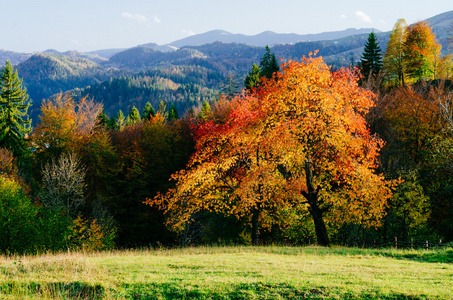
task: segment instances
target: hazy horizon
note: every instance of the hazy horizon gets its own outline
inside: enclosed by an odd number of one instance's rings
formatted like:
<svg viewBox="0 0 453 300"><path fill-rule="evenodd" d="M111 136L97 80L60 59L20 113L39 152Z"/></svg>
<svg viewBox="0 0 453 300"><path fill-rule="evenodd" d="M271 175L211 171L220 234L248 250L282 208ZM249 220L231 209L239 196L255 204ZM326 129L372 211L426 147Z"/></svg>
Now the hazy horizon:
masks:
<svg viewBox="0 0 453 300"><path fill-rule="evenodd" d="M324 32L339 31L351 28L374 28L381 31L390 31L397 19L404 18L409 24L452 10L451 1L436 1L430 5L425 1L385 1L369 3L354 0L340 1L323 1L315 3L290 0L279 1L261 0L244 1L234 0L225 1L191 0L187 1L179 0L168 1L158 0L99 0L95 1L81 0L67 4L60 0L44 0L39 2L31 0L17 0L4 3L0 12L0 24L4 29L0 43L0 49L19 52L36 52L54 49L61 52L72 50L86 52L104 49L127 48L148 43L167 44L194 34L198 34L218 29L237 34L254 35L266 31L279 33L314 34Z"/></svg>

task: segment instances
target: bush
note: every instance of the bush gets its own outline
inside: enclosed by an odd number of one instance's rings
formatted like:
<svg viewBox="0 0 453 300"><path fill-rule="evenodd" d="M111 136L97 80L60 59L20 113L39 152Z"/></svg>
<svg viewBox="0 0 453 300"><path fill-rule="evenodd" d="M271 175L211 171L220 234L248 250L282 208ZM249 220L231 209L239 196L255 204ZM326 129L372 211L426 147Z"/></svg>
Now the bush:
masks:
<svg viewBox="0 0 453 300"><path fill-rule="evenodd" d="M4 253L22 253L37 250L38 242L38 227L36 223L36 218L38 214L38 208L34 206L28 196L24 194L20 186L16 181L0 176L0 251Z"/></svg>

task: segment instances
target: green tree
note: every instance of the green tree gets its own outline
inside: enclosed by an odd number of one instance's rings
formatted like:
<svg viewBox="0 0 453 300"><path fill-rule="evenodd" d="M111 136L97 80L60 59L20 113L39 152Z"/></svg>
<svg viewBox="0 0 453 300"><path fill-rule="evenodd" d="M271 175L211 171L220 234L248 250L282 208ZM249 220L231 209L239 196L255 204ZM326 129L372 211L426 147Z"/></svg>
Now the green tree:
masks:
<svg viewBox="0 0 453 300"><path fill-rule="evenodd" d="M159 104L158 111L159 114L164 117L166 116L166 110L167 106L165 101L164 103L163 99Z"/></svg>
<svg viewBox="0 0 453 300"><path fill-rule="evenodd" d="M256 64L254 63L252 67L252 69L248 74L245 79L244 85L247 90L250 91L255 87L258 86L260 79L260 75L261 71L260 67Z"/></svg>
<svg viewBox="0 0 453 300"><path fill-rule="evenodd" d="M175 122L174 121L179 119L179 116L177 111L176 108L172 102L168 115L167 121L168 120L169 123Z"/></svg>
<svg viewBox="0 0 453 300"><path fill-rule="evenodd" d="M143 121L148 120L152 117L154 117L156 113L150 102L148 101L145 105L145 106L142 111L141 117Z"/></svg>
<svg viewBox="0 0 453 300"><path fill-rule="evenodd" d="M37 209L32 203L28 196L24 194L19 185L13 180L9 180L0 175L0 252L6 252L6 251L23 253L29 250L35 250L37 242L36 238L38 229L34 223L37 216Z"/></svg>
<svg viewBox="0 0 453 300"><path fill-rule="evenodd" d="M371 77L376 77L380 72L383 66L381 49L377 40L377 38L373 31L368 35L368 39L365 45L364 50L361 57L360 64L361 72L366 81Z"/></svg>
<svg viewBox="0 0 453 300"><path fill-rule="evenodd" d="M6 61L5 67L2 70L0 76L0 147L10 148L16 156L20 156L26 152L25 138L27 134L31 132L31 121L28 117L27 113L30 103L26 88L22 87L22 79L18 78L17 70L15 71L10 61Z"/></svg>
<svg viewBox="0 0 453 300"><path fill-rule="evenodd" d="M261 71L260 73L260 77L267 77L265 78L271 79L272 78L274 73L279 71L280 70L279 65L274 54L271 51L269 46L265 46L266 52L262 58L260 62L260 67Z"/></svg>
<svg viewBox="0 0 453 300"><path fill-rule="evenodd" d="M138 123L142 121L141 120L140 114L138 110L135 106L133 106L130 111L127 118L126 123L128 125L133 125Z"/></svg>
<svg viewBox="0 0 453 300"><path fill-rule="evenodd" d="M97 121L98 125L100 125L104 127L108 127L109 119L105 112L104 108L99 115L98 114Z"/></svg>
<svg viewBox="0 0 453 300"><path fill-rule="evenodd" d="M122 111L123 110L119 110L118 113L116 120L116 127L121 131L123 130L126 124L126 122L125 117Z"/></svg>
<svg viewBox="0 0 453 300"><path fill-rule="evenodd" d="M400 18L394 26L388 42L386 52L384 56L383 62L383 66L384 76L385 80L392 85L400 85L400 86L405 84L405 76L404 53L404 47L406 36L405 32L407 27L406 21Z"/></svg>
<svg viewBox="0 0 453 300"><path fill-rule="evenodd" d="M198 116L198 119L202 121L206 121L212 119L212 113L211 108L208 102L206 100L202 105L201 111L200 112Z"/></svg>
<svg viewBox="0 0 453 300"><path fill-rule="evenodd" d="M430 214L430 209L429 198L425 195L422 187L419 182L418 175L414 170L406 172L402 172L401 176L405 181L399 184L390 201L390 210L389 215L394 219L391 225L396 227L403 240L407 240L410 235L415 236L416 232L425 226L428 221Z"/></svg>

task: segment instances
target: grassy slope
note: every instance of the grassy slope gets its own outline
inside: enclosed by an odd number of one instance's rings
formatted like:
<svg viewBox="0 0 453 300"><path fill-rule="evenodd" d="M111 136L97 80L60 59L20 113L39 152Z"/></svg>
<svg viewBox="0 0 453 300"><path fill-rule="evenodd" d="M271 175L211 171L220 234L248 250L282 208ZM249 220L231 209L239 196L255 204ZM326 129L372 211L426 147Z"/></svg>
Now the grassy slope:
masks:
<svg viewBox="0 0 453 300"><path fill-rule="evenodd" d="M20 257L0 257L0 298L21 299L97 299L241 299L429 299L453 299L453 250L428 251L420 250L369 250L338 248L296 247L201 247L184 249L121 251L85 254L81 253Z"/></svg>

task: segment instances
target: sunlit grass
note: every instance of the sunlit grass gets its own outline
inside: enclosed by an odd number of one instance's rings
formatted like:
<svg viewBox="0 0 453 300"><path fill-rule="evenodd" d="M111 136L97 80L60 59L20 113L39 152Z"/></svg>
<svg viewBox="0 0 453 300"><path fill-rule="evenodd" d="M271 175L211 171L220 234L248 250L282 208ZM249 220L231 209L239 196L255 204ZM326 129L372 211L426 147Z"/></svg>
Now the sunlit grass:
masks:
<svg viewBox="0 0 453 300"><path fill-rule="evenodd" d="M264 247L239 247L197 247L193 248L134 250L86 253L81 252L24 256L0 257L0 299L201 299L427 299L453 299L453 250L400 250L388 249L382 250L349 248L293 247L268 246Z"/></svg>

